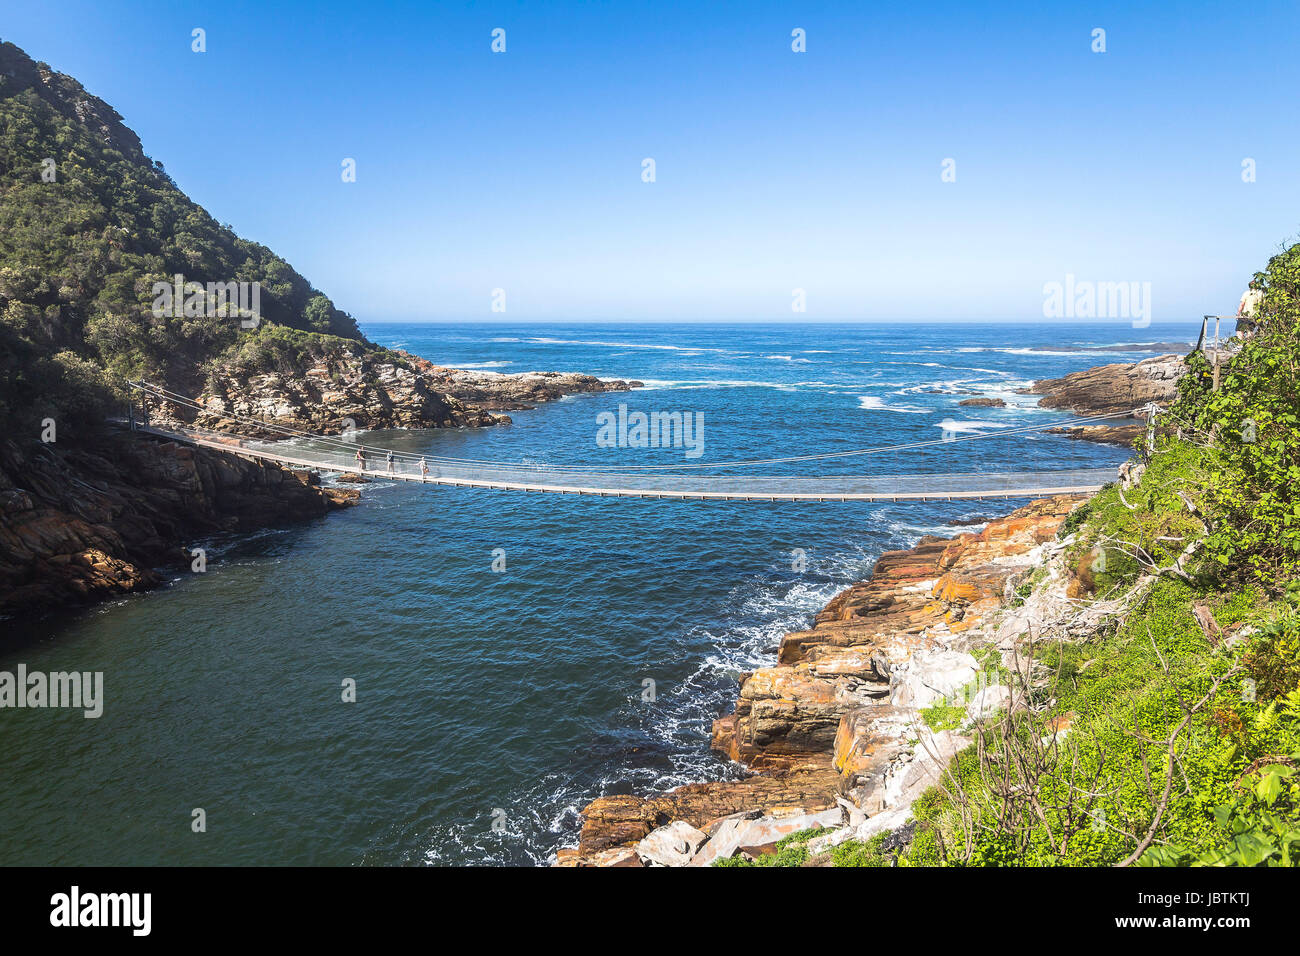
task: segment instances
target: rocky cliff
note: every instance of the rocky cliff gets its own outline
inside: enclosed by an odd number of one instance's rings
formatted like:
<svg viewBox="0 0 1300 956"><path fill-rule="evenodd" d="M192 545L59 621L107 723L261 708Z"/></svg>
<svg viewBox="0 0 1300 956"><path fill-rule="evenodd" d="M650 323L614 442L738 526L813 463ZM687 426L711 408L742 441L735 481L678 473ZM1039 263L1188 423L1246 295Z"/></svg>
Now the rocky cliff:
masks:
<svg viewBox="0 0 1300 956"><path fill-rule="evenodd" d="M161 580L151 567L184 559L187 539L220 530L242 531L315 517L355 502L358 492L321 488L317 477L234 456L157 441L137 435L83 430L75 443L0 445L0 611L47 607L70 601L89 601L153 586ZM358 343L323 351L305 370L250 372L227 366L212 375L199 413L180 405L150 402L152 422L182 421L259 437L284 437L281 433L233 420L232 415L327 435L347 428L470 427L508 423L510 419L486 409L522 409L572 393L626 390L641 383L603 380L577 373L539 372L508 376L469 372L437 366L413 355L375 350Z"/></svg>
<svg viewBox="0 0 1300 956"><path fill-rule="evenodd" d="M475 427L510 423L510 418L493 411L528 409L571 393L625 391L642 383L600 379L579 373L533 372L505 375L445 368L410 354L339 340L301 352L288 367L252 368L238 362L224 363L211 370L197 400L202 412L177 403L151 403L150 414L153 423L183 422L211 429L236 431L251 437L281 438L283 433L249 424L249 420L321 434L337 434L350 429Z"/></svg>
<svg viewBox="0 0 1300 956"><path fill-rule="evenodd" d="M1176 397L1178 381L1186 371L1184 358L1173 353L1148 358L1136 363L1122 363L1099 366L1068 374L1062 378L1037 381L1025 392L1044 396L1038 404L1044 408L1064 408L1081 415L1109 414L1135 410L1151 401L1166 406Z"/></svg>
<svg viewBox="0 0 1300 956"><path fill-rule="evenodd" d="M920 712L979 685L983 668L977 654L994 640L989 626L1016 579L1041 561L1044 551L1060 547L1054 540L1063 519L1083 498L1064 496L1039 500L989 524L981 531L947 539L927 537L910 550L882 554L870 578L837 595L816 617L810 629L785 635L773 665L743 676L736 708L713 725L712 747L757 772L743 780L693 784L658 796L602 796L585 808L578 847L559 851L558 865L707 865L722 857L770 853L779 839L797 830L824 827L859 836L903 825L912 801L935 781L950 757L969 742L952 730L932 729ZM968 696L975 713L992 712L1004 699L995 685Z"/></svg>
<svg viewBox="0 0 1300 956"><path fill-rule="evenodd" d="M153 567L190 561L189 545L197 538L219 531L242 531L317 517L356 501L357 492L320 488L314 477L268 464L122 432L67 447L55 443L22 447L12 441L0 442L0 611L30 610L90 601L155 586L160 579Z"/></svg>

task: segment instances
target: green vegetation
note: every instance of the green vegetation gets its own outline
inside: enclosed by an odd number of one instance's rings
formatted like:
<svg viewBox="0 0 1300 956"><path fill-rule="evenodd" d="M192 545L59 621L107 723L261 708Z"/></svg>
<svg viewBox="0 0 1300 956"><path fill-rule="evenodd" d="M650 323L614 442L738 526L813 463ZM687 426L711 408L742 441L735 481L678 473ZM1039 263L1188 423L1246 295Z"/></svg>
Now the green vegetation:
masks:
<svg viewBox="0 0 1300 956"><path fill-rule="evenodd" d="M809 858L807 843L812 839L830 831L825 827L806 830L789 835L778 842L774 853L758 857L753 860L737 855L732 857L715 860L712 865L716 867L791 867L800 866L807 862Z"/></svg>
<svg viewBox="0 0 1300 956"><path fill-rule="evenodd" d="M1158 450L1137 488L1125 492L1118 484L1108 485L1068 517L1077 519L1074 526L1075 542L1069 552L1072 569L1088 591L1103 596L1133 585L1141 574L1174 567L1187 547L1202 540L1206 532L1199 501L1217 469L1217 452L1183 441L1162 439ZM1189 500L1196 510L1188 508Z"/></svg>
<svg viewBox="0 0 1300 956"><path fill-rule="evenodd" d="M1025 704L976 729L977 744L955 757L942 784L930 790L913 808L918 827L897 865L1298 865L1300 859L1300 503L1295 495L1299 477L1300 249L1298 245L1275 257L1252 284L1265 293L1256 332L1222 368L1217 391L1211 365L1199 354L1192 359L1177 402L1160 424L1167 433L1138 482L1109 485L1071 515L1060 532L1073 538L1064 558L1079 596L1106 602L1107 613L1088 635L1045 633L1029 649L1034 668L1013 689Z"/></svg>
<svg viewBox="0 0 1300 956"><path fill-rule="evenodd" d="M881 833L865 841L847 841L833 848L832 853L833 865L837 867L887 867L895 865L898 852L896 848L892 851L888 848L889 834Z"/></svg>
<svg viewBox="0 0 1300 956"><path fill-rule="evenodd" d="M1088 628L1053 628L1050 620L1022 650L1020 665L1010 670L992 647L975 651L984 672L1012 689L1013 706L967 730L976 742L953 759L943 780L913 804L914 829L840 845L831 854L836 866L1137 865L1150 866L1300 866L1300 421L1300 244L1274 257L1251 284L1264 293L1255 332L1219 371L1219 388L1204 355L1193 356L1177 402L1163 418L1155 454L1139 476L1109 485L1071 514L1061 528L1071 595L1096 613ZM940 703L920 711L931 730L950 729L965 720L965 710ZM1041 567L1014 589L1017 607L1052 582ZM794 844L767 865L805 862Z"/></svg>
<svg viewBox="0 0 1300 956"><path fill-rule="evenodd" d="M847 841L830 849L830 864L836 867L887 867L895 865L902 843L883 832L866 841ZM830 829L822 827L799 832L786 837L777 843L775 852L752 860L740 856L718 859L711 865L718 867L796 867L809 863L810 855L807 845L813 838L829 833Z"/></svg>
<svg viewBox="0 0 1300 956"><path fill-rule="evenodd" d="M1214 814L1269 760L1300 756L1300 712L1251 688L1244 657L1264 653L1263 670L1278 667L1267 651L1268 639L1256 635L1232 650L1226 637L1208 637L1193 614L1195 606L1206 606L1223 636L1267 612L1259 591L1208 592L1178 580L1160 580L1118 626L1082 642L1053 642L1039 646L1036 659L1051 674L1045 684L1056 704L1041 711L1009 715L985 736L985 755L969 748L952 763L950 780L913 808L927 841L916 840L906 856L908 864L1011 865L1100 865L1125 861L1150 832L1152 848L1176 841L1189 852L1210 853L1223 848L1231 838ZM1288 606L1282 626L1291 635L1300 629L1300 611ZM1070 728L1060 735L1052 721L1068 713Z"/></svg>
<svg viewBox="0 0 1300 956"><path fill-rule="evenodd" d="M1217 839L1207 848L1178 841L1152 849L1139 861L1145 865L1227 866L1234 865L1300 866L1300 781L1296 780L1295 758L1267 756L1255 760L1233 788L1233 800L1214 806L1212 813L1218 828ZM1276 724L1284 720L1293 728L1300 720L1300 691L1289 694L1282 702L1276 701L1254 717L1250 736L1270 737Z"/></svg>
<svg viewBox="0 0 1300 956"><path fill-rule="evenodd" d="M0 412L21 431L47 414L59 419L61 428L99 419L108 408L120 407L123 379L143 376L186 391L202 381L202 366L235 355L267 362L292 362L291 349L345 340L362 341L356 322L265 246L239 238L181 192L162 167L145 156L138 140L113 109L69 78L33 61L13 44L0 43ZM248 331L231 315L156 318L152 313L154 282L170 282L175 274L197 283L260 282L260 327Z"/></svg>
<svg viewBox="0 0 1300 956"><path fill-rule="evenodd" d="M1254 276L1251 286L1264 293L1256 318L1259 327L1222 371L1220 390L1212 390L1212 369L1203 356L1197 355L1180 385L1180 399L1171 413L1172 424L1182 426L1193 443L1212 446L1216 455L1205 507L1210 528L1206 544L1207 555L1227 573L1251 577L1273 590L1292 578L1300 565L1300 361L1300 243L1271 259L1265 271Z"/></svg>
<svg viewBox="0 0 1300 956"><path fill-rule="evenodd" d="M966 715L966 707L962 705L948 705L941 701L919 711L921 717L923 721L931 731L937 732L956 729L964 722Z"/></svg>

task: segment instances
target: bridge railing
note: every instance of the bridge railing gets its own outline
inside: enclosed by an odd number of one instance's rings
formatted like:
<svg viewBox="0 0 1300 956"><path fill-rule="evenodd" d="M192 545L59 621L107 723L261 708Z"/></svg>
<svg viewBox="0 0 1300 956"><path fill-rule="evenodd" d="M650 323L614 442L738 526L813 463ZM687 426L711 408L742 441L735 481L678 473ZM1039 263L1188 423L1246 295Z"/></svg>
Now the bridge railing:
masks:
<svg viewBox="0 0 1300 956"><path fill-rule="evenodd" d="M147 430L211 447L321 471L361 473L368 477L441 484L597 494L628 494L665 497L900 498L1033 494L1093 490L1116 477L1113 468L1098 468L1037 472L1018 471L974 474L944 474L892 476L781 476L629 474L597 469L581 470L532 464L451 463L433 458L422 464L410 456L396 457L390 465L385 458L368 456L364 466L356 460L354 447L332 439L334 447L316 447L289 442L265 442L200 428L179 425Z"/></svg>

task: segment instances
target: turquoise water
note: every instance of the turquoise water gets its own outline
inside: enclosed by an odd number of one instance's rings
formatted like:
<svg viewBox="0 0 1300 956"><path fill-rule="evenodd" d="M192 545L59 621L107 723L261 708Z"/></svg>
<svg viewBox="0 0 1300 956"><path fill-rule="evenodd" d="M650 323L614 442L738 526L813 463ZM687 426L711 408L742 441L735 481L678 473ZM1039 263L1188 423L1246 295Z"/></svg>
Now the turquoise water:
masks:
<svg viewBox="0 0 1300 956"><path fill-rule="evenodd" d="M362 506L307 525L192 543L209 549L206 574L177 571L168 587L87 611L7 623L0 668L103 670L107 703L98 721L67 711L0 710L0 863L543 864L576 835L579 808L598 794L649 790L738 772L707 753L708 723L731 704L737 673L770 662L782 632L802 626L835 592L866 574L882 550L907 546L924 533L956 534L962 522L1006 512L1017 502L843 503L671 502L560 497L373 483L364 487ZM1034 326L368 325L369 338L452 366L511 371L556 369L643 380L645 391L572 397L513 415L513 426L482 430L369 434L368 441L454 457L627 465L682 463L683 449L597 448L597 414L618 409L700 413L705 424L703 461L772 457L923 440L1014 425L1057 420L1014 391L1031 380L1151 353L1098 351L1099 345L1192 339L1192 324L1135 330L1111 323L1063 328ZM783 466L787 473L1026 470L1119 464L1125 452L1045 434L949 445L887 456ZM958 407L968 392L1003 397L1006 409ZM341 701L341 682L356 680L357 702ZM191 813L206 811L207 832L191 832ZM642 700L645 680L655 681L655 701ZM794 568L795 548L807 554L807 568Z"/></svg>

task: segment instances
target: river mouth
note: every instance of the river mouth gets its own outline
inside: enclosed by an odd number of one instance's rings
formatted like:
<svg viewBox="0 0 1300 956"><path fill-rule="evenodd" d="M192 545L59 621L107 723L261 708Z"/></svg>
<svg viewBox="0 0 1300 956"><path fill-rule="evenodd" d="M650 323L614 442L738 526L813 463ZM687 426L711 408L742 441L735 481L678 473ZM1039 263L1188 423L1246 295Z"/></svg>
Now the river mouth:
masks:
<svg viewBox="0 0 1300 956"><path fill-rule="evenodd" d="M87 610L7 619L0 667L104 672L104 715L92 721L73 711L12 711L0 727L6 793L0 804L0 859L31 864L542 864L577 833L578 811L598 794L648 791L740 772L707 751L709 723L733 703L737 674L771 661L782 633L804 627L835 593L868 573L878 554L1012 508L989 502L857 503L669 502L558 497L373 483L362 485L362 506L301 525L193 542L208 552L206 572L166 568L167 586ZM938 437L943 420L1022 424L1064 417L1022 404L970 413L955 404L971 392L995 395L1095 363L1086 353L1024 353L1034 331L1019 327L850 327L807 330L782 327L586 327L368 327L370 338L451 365L509 361L500 369L562 368L648 382L634 393L581 395L518 413L507 428L380 434L430 454L502 460L603 461L635 451L597 446L598 415L619 407L697 412L705 418L708 459L762 457L799 448L817 451ZM1128 452L1040 434L1014 445L1014 467L1024 470L1117 465ZM969 471L1006 466L1010 450L971 441L954 470L942 447L920 459L921 468ZM1103 340L1107 329L1070 329L1079 346ZM194 834L190 815L204 809L208 831ZM894 474L913 463L900 459L882 464Z"/></svg>

